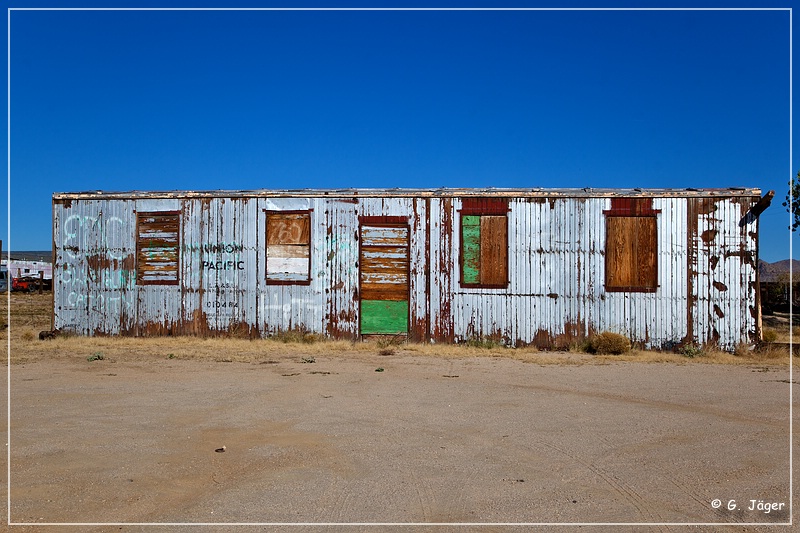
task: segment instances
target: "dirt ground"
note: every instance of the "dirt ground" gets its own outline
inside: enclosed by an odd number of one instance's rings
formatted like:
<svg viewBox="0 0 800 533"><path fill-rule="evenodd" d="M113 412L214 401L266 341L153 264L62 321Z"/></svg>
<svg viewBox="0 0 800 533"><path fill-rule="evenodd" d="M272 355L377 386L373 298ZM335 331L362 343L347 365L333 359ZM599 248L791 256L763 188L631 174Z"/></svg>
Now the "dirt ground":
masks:
<svg viewBox="0 0 800 533"><path fill-rule="evenodd" d="M10 513L14 531L163 531L187 528L149 524L210 524L203 531L249 530L290 531L526 531L546 528L506 524L574 524L558 530L617 531L621 526L579 525L633 523L626 531L773 531L790 520L789 469L789 398L791 383L788 364L780 359L723 364L698 364L690 360L619 360L575 354L505 354L501 352L415 350L401 346L378 350L337 344L265 345L259 341L170 339L157 343L119 339L31 339L22 325L12 332L10 467Z"/></svg>
<svg viewBox="0 0 800 533"><path fill-rule="evenodd" d="M428 357L354 355L316 358L313 364L292 357L259 364L160 360L142 361L40 361L13 366L11 376L11 522L224 522L410 522L417 523L554 522L625 522L650 523L787 522L789 502L788 370L778 367L620 363L604 365L540 366L502 358L439 359ZM748 509L751 499L784 505L767 513ZM725 502L721 510L711 508L714 498ZM739 509L727 511L728 501L735 500Z"/></svg>

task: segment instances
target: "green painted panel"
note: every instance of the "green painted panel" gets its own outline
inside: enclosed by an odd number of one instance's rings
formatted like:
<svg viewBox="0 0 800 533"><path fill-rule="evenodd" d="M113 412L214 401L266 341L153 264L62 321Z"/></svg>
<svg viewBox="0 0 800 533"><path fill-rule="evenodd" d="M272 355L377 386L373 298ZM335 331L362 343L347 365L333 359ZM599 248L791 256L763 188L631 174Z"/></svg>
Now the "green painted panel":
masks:
<svg viewBox="0 0 800 533"><path fill-rule="evenodd" d="M462 279L464 284L476 284L480 283L480 259L481 255L480 246L480 226L481 228L480 216L470 215L462 215Z"/></svg>
<svg viewBox="0 0 800 533"><path fill-rule="evenodd" d="M361 334L396 334L408 332L408 301L392 301L370 300L361 300Z"/></svg>

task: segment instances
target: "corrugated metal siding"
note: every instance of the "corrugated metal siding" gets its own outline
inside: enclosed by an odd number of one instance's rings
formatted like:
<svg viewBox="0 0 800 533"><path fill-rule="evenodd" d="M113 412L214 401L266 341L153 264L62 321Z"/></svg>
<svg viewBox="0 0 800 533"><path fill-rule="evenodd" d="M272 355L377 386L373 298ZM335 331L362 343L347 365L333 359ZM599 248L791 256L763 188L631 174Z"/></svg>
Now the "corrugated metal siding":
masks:
<svg viewBox="0 0 800 533"><path fill-rule="evenodd" d="M508 285L492 288L461 286L460 197L356 197L224 196L152 198L54 198L55 301L54 325L84 334L205 334L228 333L262 336L293 328L340 338L359 337L359 263L360 217L400 217L408 223L408 334L411 339L449 342L489 336L513 343L566 346L603 329L622 333L649 347L669 347L690 342L717 344L726 348L757 339L756 278L757 219L740 227L740 221L757 198L750 196L651 196L658 236L658 286L653 292L605 291L606 210L611 208L612 196L507 197ZM137 213L176 211L181 215L178 285L136 284ZM299 283L272 284L267 281L267 212L310 211L311 280ZM483 199L472 198L469 206L480 206Z"/></svg>
<svg viewBox="0 0 800 533"><path fill-rule="evenodd" d="M94 200L87 201L54 204L54 311L56 327L67 328L86 335L98 333L115 334L129 332L136 322L135 279L135 225L134 201L109 202Z"/></svg>

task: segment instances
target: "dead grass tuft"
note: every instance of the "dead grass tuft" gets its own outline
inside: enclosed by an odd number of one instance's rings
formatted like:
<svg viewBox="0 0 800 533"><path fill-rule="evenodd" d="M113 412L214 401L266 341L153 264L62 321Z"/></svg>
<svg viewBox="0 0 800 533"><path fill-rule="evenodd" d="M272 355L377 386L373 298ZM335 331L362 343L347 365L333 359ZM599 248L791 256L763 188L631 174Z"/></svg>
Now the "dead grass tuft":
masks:
<svg viewBox="0 0 800 533"><path fill-rule="evenodd" d="M325 337L319 334L310 332L307 330L299 328L283 331L270 334L269 338L274 341L281 342L285 344L293 343L308 344L313 344L325 341Z"/></svg>
<svg viewBox="0 0 800 533"><path fill-rule="evenodd" d="M505 344L504 344L499 340L495 338L489 337L477 337L466 340L462 345L483 350L491 350L501 348L506 348Z"/></svg>

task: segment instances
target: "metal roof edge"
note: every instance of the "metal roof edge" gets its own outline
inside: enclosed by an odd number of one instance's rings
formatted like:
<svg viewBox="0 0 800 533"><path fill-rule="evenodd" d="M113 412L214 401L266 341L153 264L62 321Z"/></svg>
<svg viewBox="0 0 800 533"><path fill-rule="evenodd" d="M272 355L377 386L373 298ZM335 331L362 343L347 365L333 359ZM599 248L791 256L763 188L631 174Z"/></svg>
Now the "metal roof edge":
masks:
<svg viewBox="0 0 800 533"><path fill-rule="evenodd" d="M340 189L303 189L217 190L197 191L181 190L165 191L110 191L54 192L52 196L53 200L94 199L180 199L203 198L276 198L280 197L295 198L324 197L336 198L371 197L504 197L512 198L543 197L720 197L761 196L761 189L742 187L716 188L635 188L631 189L595 188L485 188L389 189L368 189L362 188Z"/></svg>

